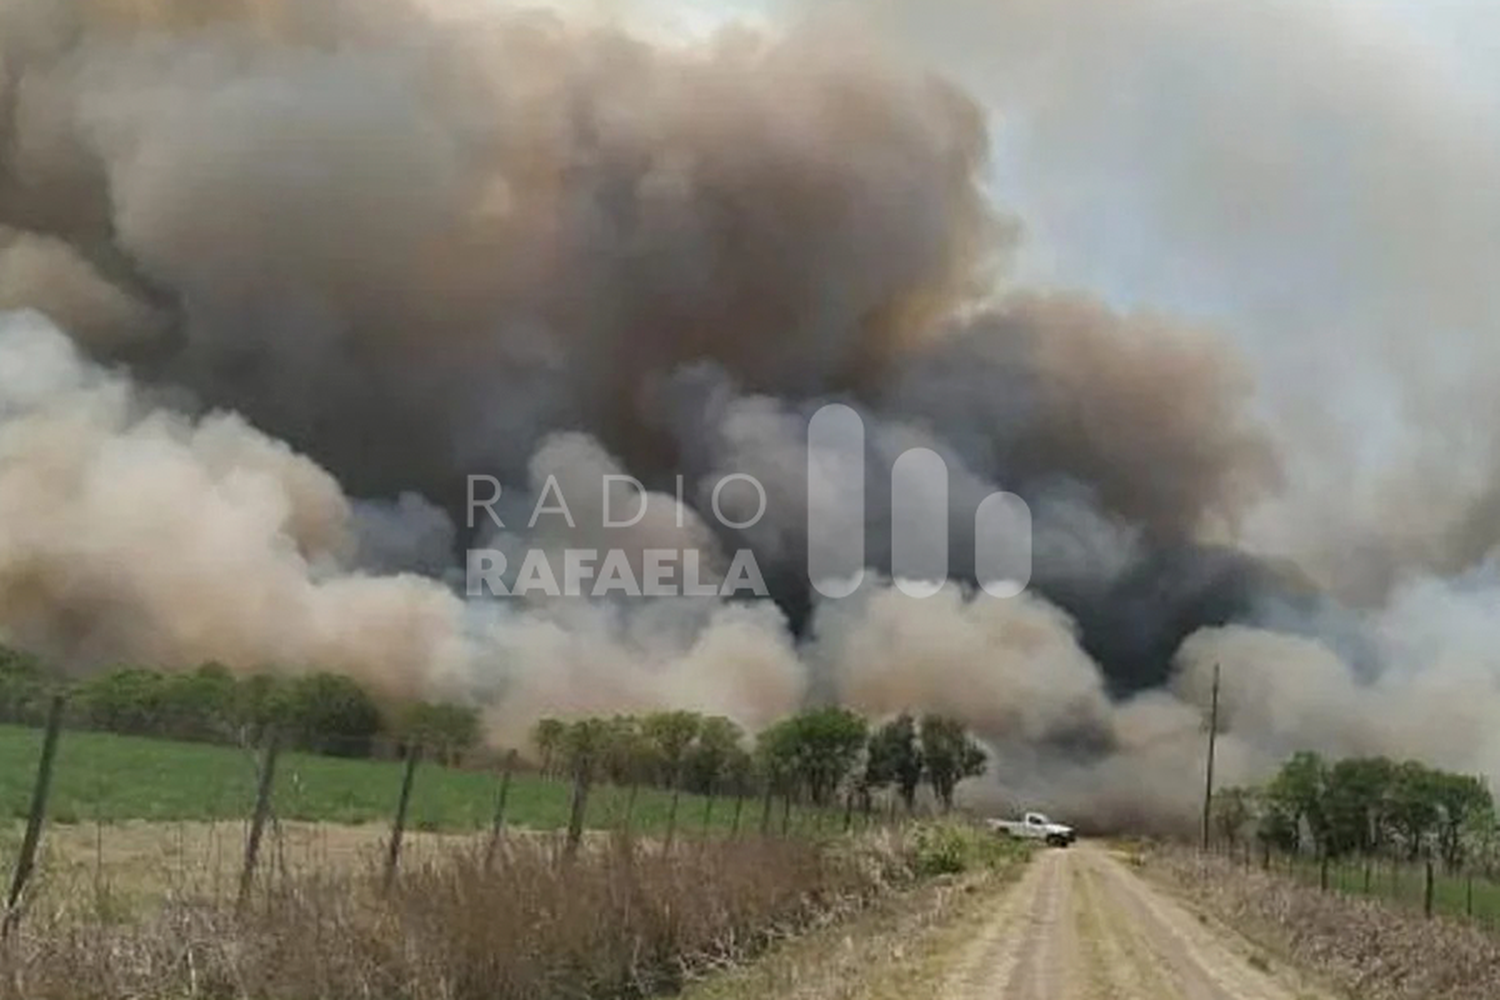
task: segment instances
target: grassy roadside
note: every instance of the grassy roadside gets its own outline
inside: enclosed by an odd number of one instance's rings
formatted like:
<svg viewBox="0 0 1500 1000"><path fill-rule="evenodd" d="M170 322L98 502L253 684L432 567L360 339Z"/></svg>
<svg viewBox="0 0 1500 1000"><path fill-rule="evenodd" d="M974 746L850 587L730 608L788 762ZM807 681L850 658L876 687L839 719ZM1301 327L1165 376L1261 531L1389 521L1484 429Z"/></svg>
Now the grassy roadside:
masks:
<svg viewBox="0 0 1500 1000"><path fill-rule="evenodd" d="M351 870L270 871L242 909L231 894L205 893L193 884L167 886L154 906L124 909L82 884L75 894L47 893L29 899L19 933L10 941L0 1000L115 1000L119 997L242 996L270 1000L365 996L431 1000L562 1000L570 998L679 995L685 983L709 998L852 996L879 998L934 995L945 967L942 930L983 902L988 890L1021 864L1021 850L955 824L920 824L846 838L684 839L673 852L623 836L596 839L564 864L542 836L516 836L493 867L469 849L440 850L405 867L391 886L384 886L376 864Z"/></svg>
<svg viewBox="0 0 1500 1000"><path fill-rule="evenodd" d="M956 953L971 940L974 929L1018 876L1032 853L1025 845L977 841L961 848L968 835L948 833L935 837L926 856L939 868L962 867L936 876L914 888L883 899L852 920L820 928L775 947L757 961L710 976L685 990L681 1000L857 1000L938 1000Z"/></svg>
<svg viewBox="0 0 1500 1000"><path fill-rule="evenodd" d="M1442 917L1431 919L1378 898L1323 892L1281 872L1266 872L1184 850L1162 849L1145 855L1141 871L1197 909L1229 926L1281 960L1318 973L1318 978L1349 996L1367 1000L1487 1000L1500 995L1500 937L1474 925Z"/></svg>
<svg viewBox="0 0 1500 1000"><path fill-rule="evenodd" d="M1366 895L1387 901L1392 905L1414 908L1422 908L1425 894L1425 873L1421 864L1394 863L1386 859L1368 862L1356 861L1331 864L1328 873L1329 890L1349 895ZM1485 878L1449 873L1438 866L1434 874L1434 912L1455 917L1469 917L1492 928L1500 927L1500 885ZM1273 860L1274 867L1308 886L1319 886L1322 877L1318 860L1308 857L1283 861L1279 858Z"/></svg>

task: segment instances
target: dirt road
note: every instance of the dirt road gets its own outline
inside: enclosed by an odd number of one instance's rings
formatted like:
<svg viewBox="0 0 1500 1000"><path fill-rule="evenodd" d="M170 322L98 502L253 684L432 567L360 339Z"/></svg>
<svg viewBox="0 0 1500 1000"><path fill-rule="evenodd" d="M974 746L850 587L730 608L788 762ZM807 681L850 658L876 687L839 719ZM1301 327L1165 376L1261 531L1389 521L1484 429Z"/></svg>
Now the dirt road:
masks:
<svg viewBox="0 0 1500 1000"><path fill-rule="evenodd" d="M946 1000L1322 1000L1325 995L1230 931L1199 918L1171 897L1145 882L1126 865L1100 847L1082 844L1067 850L1050 850L1038 856L1020 882L1009 892L965 952L945 990Z"/></svg>

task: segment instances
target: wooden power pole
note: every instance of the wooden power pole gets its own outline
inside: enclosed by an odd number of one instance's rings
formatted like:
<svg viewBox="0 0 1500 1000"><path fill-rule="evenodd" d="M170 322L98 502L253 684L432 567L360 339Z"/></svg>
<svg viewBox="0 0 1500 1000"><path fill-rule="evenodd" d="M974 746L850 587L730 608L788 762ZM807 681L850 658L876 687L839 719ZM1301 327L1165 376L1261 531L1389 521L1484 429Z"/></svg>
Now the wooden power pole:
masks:
<svg viewBox="0 0 1500 1000"><path fill-rule="evenodd" d="M1205 785L1202 819L1201 840L1202 849L1206 851L1210 843L1212 802L1214 786L1214 775L1220 684L1220 665L1216 663L1214 668L1209 721Z"/></svg>

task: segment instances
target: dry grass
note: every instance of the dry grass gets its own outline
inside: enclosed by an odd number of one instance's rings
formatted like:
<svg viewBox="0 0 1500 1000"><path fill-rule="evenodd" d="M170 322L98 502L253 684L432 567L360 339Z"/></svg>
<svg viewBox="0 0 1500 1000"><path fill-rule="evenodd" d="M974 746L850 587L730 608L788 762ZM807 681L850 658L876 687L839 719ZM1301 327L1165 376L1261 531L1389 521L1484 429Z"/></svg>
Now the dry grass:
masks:
<svg viewBox="0 0 1500 1000"><path fill-rule="evenodd" d="M272 874L241 916L221 894L203 894L186 882L171 886L150 912L114 912L98 891L40 892L4 957L0 996L4 1000L113 1000L124 997L284 1000L490 1000L641 996L676 987L697 971L739 961L798 931L850 915L891 889L916 878L909 846L897 837L883 836L827 847L796 839L682 843L670 858L622 838L594 841L571 863L563 862L549 838L511 838L500 864L486 871L477 851L461 843L413 857L390 894L383 894L374 864Z"/></svg>
<svg viewBox="0 0 1500 1000"><path fill-rule="evenodd" d="M1323 892L1274 873L1244 869L1221 859L1168 850L1151 854L1145 869L1178 887L1196 903L1250 935L1274 944L1297 964L1317 972L1362 1000L1490 1000L1500 995L1500 938L1475 926L1439 917L1431 919L1386 903Z"/></svg>
<svg viewBox="0 0 1500 1000"><path fill-rule="evenodd" d="M819 930L777 948L762 960L707 979L685 991L684 1000L914 1000L939 997L959 950L973 938L974 930L1024 865L1025 857L1018 853L1006 867L958 876L946 876L881 902L853 921Z"/></svg>
<svg viewBox="0 0 1500 1000"><path fill-rule="evenodd" d="M83 824L49 827L43 840L43 851L31 894L45 898L73 898L105 886L116 900L146 903L171 895L219 901L236 893L248 824L243 822L170 822L129 821L110 824ZM304 874L359 871L374 863L388 843L391 828L384 824L348 825L276 821L269 827L262 854L264 870L277 877L296 877ZM484 835L440 834L409 830L404 837L403 856L416 861L445 854L455 847L482 844ZM0 855L9 867L21 833L14 829L1 838Z"/></svg>

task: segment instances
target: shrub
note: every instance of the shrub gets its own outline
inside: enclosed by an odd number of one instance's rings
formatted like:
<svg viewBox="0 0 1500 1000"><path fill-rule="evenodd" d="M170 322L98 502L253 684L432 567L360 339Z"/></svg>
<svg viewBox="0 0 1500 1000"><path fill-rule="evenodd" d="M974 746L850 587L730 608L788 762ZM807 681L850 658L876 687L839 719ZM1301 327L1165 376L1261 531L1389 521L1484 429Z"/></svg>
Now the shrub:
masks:
<svg viewBox="0 0 1500 1000"><path fill-rule="evenodd" d="M471 707L442 703L417 702L408 707L403 716L401 736L406 740L419 743L429 750L438 761L444 763L456 763L464 754L478 745L483 734L479 711Z"/></svg>
<svg viewBox="0 0 1500 1000"><path fill-rule="evenodd" d="M93 676L81 683L75 691L75 701L85 725L94 729L129 735L163 735L165 676L159 673L141 668L120 668Z"/></svg>
<svg viewBox="0 0 1500 1000"><path fill-rule="evenodd" d="M298 677L288 685L284 705L285 725L301 748L328 755L358 757L369 756L374 738L382 731L382 720L379 709L371 696L357 683L344 675L319 672Z"/></svg>
<svg viewBox="0 0 1500 1000"><path fill-rule="evenodd" d="M45 719L47 708L48 676L35 658L0 646L0 722L28 725L38 725Z"/></svg>
<svg viewBox="0 0 1500 1000"><path fill-rule="evenodd" d="M978 828L956 821L943 821L917 826L914 836L914 864L917 874L925 877L961 873L1004 865L1029 848L1020 842L1002 839Z"/></svg>
<svg viewBox="0 0 1500 1000"><path fill-rule="evenodd" d="M226 741L234 732L237 695L237 681L225 666L210 662L189 673L164 675L159 685L158 730L160 734L176 739L199 741Z"/></svg>

